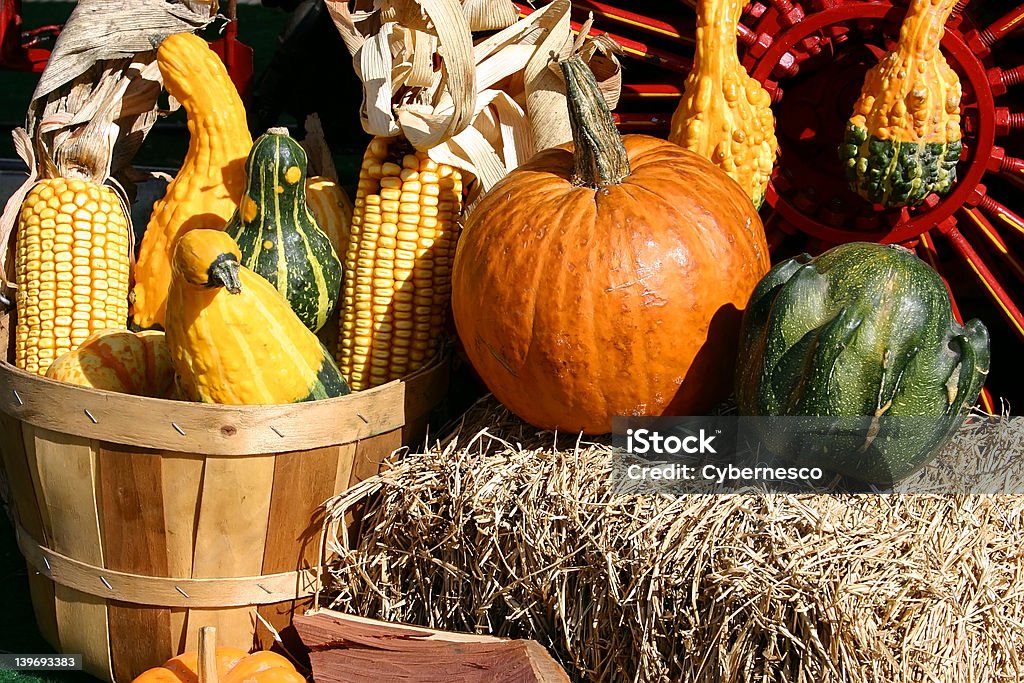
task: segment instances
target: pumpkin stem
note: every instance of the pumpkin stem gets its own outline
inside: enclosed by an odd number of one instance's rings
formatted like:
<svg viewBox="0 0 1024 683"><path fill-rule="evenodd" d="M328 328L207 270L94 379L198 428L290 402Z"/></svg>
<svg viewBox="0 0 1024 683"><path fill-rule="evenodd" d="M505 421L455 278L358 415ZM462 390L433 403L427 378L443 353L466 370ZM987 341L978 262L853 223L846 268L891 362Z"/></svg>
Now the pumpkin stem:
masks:
<svg viewBox="0 0 1024 683"><path fill-rule="evenodd" d="M568 106L574 144L574 165L572 181L575 185L602 188L622 182L630 173L628 156L609 109L590 69L579 56L574 56L559 63L565 79Z"/></svg>
<svg viewBox="0 0 1024 683"><path fill-rule="evenodd" d="M218 676L216 656L216 627L206 626L200 628L198 652L198 683L218 683Z"/></svg>

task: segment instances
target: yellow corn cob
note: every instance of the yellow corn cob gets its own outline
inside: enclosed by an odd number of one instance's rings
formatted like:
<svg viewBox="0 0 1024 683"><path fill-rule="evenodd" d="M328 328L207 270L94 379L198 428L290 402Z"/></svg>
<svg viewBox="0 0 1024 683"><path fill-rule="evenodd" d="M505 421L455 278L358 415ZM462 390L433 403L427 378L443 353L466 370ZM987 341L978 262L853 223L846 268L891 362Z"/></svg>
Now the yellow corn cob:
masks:
<svg viewBox="0 0 1024 683"><path fill-rule="evenodd" d="M345 263L345 273L337 362L353 391L370 388L404 376L425 365L439 349L451 293L450 276L462 207L462 177L457 169L430 160L425 152L415 150L403 140L376 137L369 144L362 163Z"/></svg>
<svg viewBox="0 0 1024 683"><path fill-rule="evenodd" d="M111 188L83 180L57 177L41 181L33 187L22 204L18 222L15 257L17 322L15 352L15 365L27 371L43 375L57 356L75 349L95 331L127 325L130 258L130 243L128 222L117 196Z"/></svg>

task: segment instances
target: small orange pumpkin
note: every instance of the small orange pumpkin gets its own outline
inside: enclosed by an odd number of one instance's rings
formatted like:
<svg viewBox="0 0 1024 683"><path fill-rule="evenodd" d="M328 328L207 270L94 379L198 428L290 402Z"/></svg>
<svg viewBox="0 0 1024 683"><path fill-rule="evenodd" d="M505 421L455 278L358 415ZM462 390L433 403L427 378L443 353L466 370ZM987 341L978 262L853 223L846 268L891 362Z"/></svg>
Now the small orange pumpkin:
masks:
<svg viewBox="0 0 1024 683"><path fill-rule="evenodd" d="M134 333L124 329L105 329L92 334L75 350L62 354L51 365L45 376L52 379L94 388L156 398L174 398L178 397L175 379L175 374L164 333L159 331L146 331Z"/></svg>
<svg viewBox="0 0 1024 683"><path fill-rule="evenodd" d="M610 432L615 415L703 414L730 392L742 311L760 278L769 270L769 256L762 224L750 199L736 182L706 159L667 141L641 135L620 137L591 72L580 59L563 61L574 143L543 151L495 185L471 212L458 244L452 275L454 321L470 361L493 394L514 413L534 426L595 434Z"/></svg>
<svg viewBox="0 0 1024 683"><path fill-rule="evenodd" d="M240 649L225 647L218 647L215 654L218 683L306 683L305 678L297 672L291 662L282 656L270 651L261 651L251 654ZM191 652L170 659L161 666L147 670L134 679L133 683L199 683L199 653Z"/></svg>

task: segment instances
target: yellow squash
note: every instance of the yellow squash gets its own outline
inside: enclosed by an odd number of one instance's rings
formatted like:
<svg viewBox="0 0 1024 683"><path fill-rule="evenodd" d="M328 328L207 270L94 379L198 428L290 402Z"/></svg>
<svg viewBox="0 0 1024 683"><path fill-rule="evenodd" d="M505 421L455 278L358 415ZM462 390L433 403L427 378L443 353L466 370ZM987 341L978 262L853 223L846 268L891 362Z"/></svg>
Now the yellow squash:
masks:
<svg viewBox="0 0 1024 683"><path fill-rule="evenodd" d="M335 181L323 176L313 176L306 179L306 202L320 228L326 233L340 259L344 259L350 234L353 211L353 205L347 194Z"/></svg>
<svg viewBox="0 0 1024 683"><path fill-rule="evenodd" d="M202 229L188 232L178 240L173 262L173 272L165 321L167 341L182 395L185 399L224 404L280 404L340 396L350 392L335 363L316 337L295 314L287 300L266 280L240 264L240 253L234 240L225 232Z"/></svg>
<svg viewBox="0 0 1024 683"><path fill-rule="evenodd" d="M176 240L182 233L196 229L222 229L236 210L245 187L245 162L252 144L243 104L222 62L205 41L191 33L172 34L162 42L156 55L167 92L181 102L187 113L190 142L182 167L168 186L164 198L157 202L143 238L136 270L133 313L135 323L144 328L163 324L171 270L170 262Z"/></svg>
<svg viewBox="0 0 1024 683"><path fill-rule="evenodd" d="M956 4L956 0L912 0L902 24L898 44L868 72L847 127L840 153L851 188L868 201L888 207L914 206L933 193L945 194L956 180L956 165L962 151L960 119L961 86L958 75L948 64L940 49L946 23Z"/></svg>
<svg viewBox="0 0 1024 683"><path fill-rule="evenodd" d="M672 118L669 140L709 159L737 182L757 206L762 204L778 149L770 96L758 81L749 76L739 60L737 50L737 27L745 2L738 0L698 0L696 42L694 65L685 83L683 96Z"/></svg>

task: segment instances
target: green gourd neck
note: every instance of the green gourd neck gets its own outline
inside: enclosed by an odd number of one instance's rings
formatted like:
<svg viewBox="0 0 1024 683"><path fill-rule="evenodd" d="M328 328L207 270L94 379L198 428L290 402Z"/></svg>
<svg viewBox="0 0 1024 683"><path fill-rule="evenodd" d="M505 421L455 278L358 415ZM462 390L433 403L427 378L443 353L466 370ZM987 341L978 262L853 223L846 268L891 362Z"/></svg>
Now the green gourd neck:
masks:
<svg viewBox="0 0 1024 683"><path fill-rule="evenodd" d="M602 95L592 72L578 55L559 63L566 81L566 93L574 145L574 167L572 180L575 185L583 187L602 188L621 183L630 173L628 154L616 127L610 111Z"/></svg>

